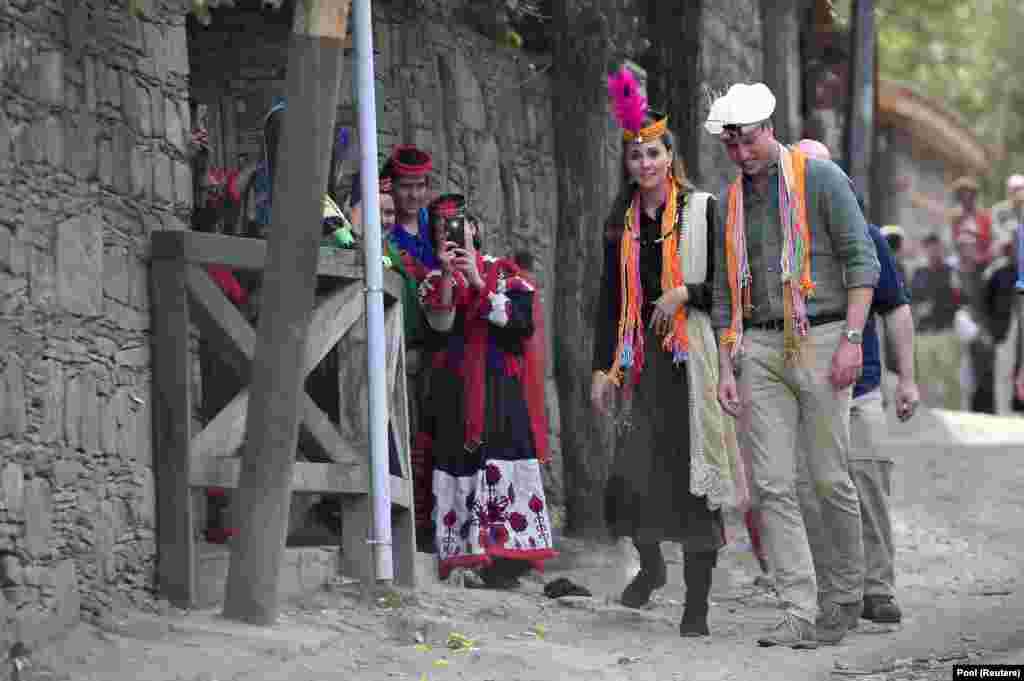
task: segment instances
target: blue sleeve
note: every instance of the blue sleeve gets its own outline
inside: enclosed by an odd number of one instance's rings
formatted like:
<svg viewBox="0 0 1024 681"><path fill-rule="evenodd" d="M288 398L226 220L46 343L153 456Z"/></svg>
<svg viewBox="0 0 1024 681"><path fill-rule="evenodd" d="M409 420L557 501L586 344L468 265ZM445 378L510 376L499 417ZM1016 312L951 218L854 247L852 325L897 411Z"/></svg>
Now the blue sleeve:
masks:
<svg viewBox="0 0 1024 681"><path fill-rule="evenodd" d="M1024 294L1024 222L1018 225L1017 236L1017 247L1016 251L1017 273L1016 289L1018 293Z"/></svg>
<svg viewBox="0 0 1024 681"><path fill-rule="evenodd" d="M868 231L875 244L881 269L880 276L875 288L872 304L872 312L885 315L899 307L910 303L910 298L897 263L890 249L886 240L876 225L868 224Z"/></svg>

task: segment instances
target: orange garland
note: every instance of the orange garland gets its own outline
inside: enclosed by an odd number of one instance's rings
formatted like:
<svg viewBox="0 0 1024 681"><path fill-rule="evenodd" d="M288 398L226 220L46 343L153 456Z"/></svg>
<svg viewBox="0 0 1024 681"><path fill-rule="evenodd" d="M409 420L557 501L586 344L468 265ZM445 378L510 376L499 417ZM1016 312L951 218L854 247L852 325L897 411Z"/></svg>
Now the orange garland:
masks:
<svg viewBox="0 0 1024 681"><path fill-rule="evenodd" d="M632 368L637 379L644 363L644 333L641 316L643 300L639 271L639 191L627 209L620 251L621 299L618 330L618 341L613 365L608 373L610 379L617 386L621 386L625 368ZM679 249L679 232L676 228L681 188L674 176L670 181L669 193L661 224L662 260L661 284L663 293L685 284ZM686 330L686 310L684 304L677 311L673 320L673 330L663 338L662 348L673 353L674 362L686 360L690 342Z"/></svg>

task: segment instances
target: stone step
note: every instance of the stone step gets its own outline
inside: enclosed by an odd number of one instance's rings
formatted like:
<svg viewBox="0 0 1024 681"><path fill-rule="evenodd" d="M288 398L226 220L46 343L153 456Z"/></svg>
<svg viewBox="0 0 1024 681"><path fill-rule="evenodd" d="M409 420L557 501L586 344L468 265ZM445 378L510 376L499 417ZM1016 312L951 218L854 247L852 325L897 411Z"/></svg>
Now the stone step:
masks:
<svg viewBox="0 0 1024 681"><path fill-rule="evenodd" d="M336 547L287 547L285 551L284 563L279 578L279 590L281 600L310 595L328 586L340 573L340 553ZM223 601L231 556L230 546L200 542L197 546L196 587L196 608L207 608L220 605Z"/></svg>

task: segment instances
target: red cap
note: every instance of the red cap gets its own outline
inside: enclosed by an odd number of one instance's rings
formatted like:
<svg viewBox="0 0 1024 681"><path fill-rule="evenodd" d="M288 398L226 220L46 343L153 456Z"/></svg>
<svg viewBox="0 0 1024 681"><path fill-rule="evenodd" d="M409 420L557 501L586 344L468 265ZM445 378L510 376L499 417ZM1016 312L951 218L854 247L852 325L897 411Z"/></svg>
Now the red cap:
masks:
<svg viewBox="0 0 1024 681"><path fill-rule="evenodd" d="M424 176L432 170L432 159L429 154L412 145L397 145L393 150L391 159L395 174L399 176L412 177Z"/></svg>

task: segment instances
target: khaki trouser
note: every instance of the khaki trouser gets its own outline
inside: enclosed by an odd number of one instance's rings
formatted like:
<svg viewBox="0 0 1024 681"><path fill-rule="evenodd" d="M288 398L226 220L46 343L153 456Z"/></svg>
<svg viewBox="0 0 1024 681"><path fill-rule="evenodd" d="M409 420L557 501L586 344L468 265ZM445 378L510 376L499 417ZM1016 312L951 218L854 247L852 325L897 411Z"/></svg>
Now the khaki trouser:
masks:
<svg viewBox="0 0 1024 681"><path fill-rule="evenodd" d="M923 400L929 407L956 410L961 410L961 352L960 341L952 330L939 333L918 333L915 338L915 373L923 394Z"/></svg>
<svg viewBox="0 0 1024 681"><path fill-rule="evenodd" d="M785 367L783 352L783 332L749 330L750 352L743 357L739 379L751 397L749 445L751 449L755 502L760 511L769 567L775 575L777 590L787 612L812 623L818 611L818 589L812 554L796 489L800 436L815 445L806 452L806 467L821 500L822 520L830 530L827 539L834 559L826 566L831 602L843 604L860 602L862 595L864 567L860 506L848 465L851 388L836 392L828 380L833 353L837 349L844 324L839 322L812 327L807 340L807 367Z"/></svg>
<svg viewBox="0 0 1024 681"><path fill-rule="evenodd" d="M863 591L866 596L894 596L894 549L890 509L892 459L884 454L881 439L887 428L881 390L875 390L853 399L850 413L850 432L851 436L850 469L860 502L865 565ZM829 582L829 561L833 560L827 538L827 527L822 519L820 503L806 469L802 469L798 483L798 490L816 570L820 598L827 600L836 589Z"/></svg>

